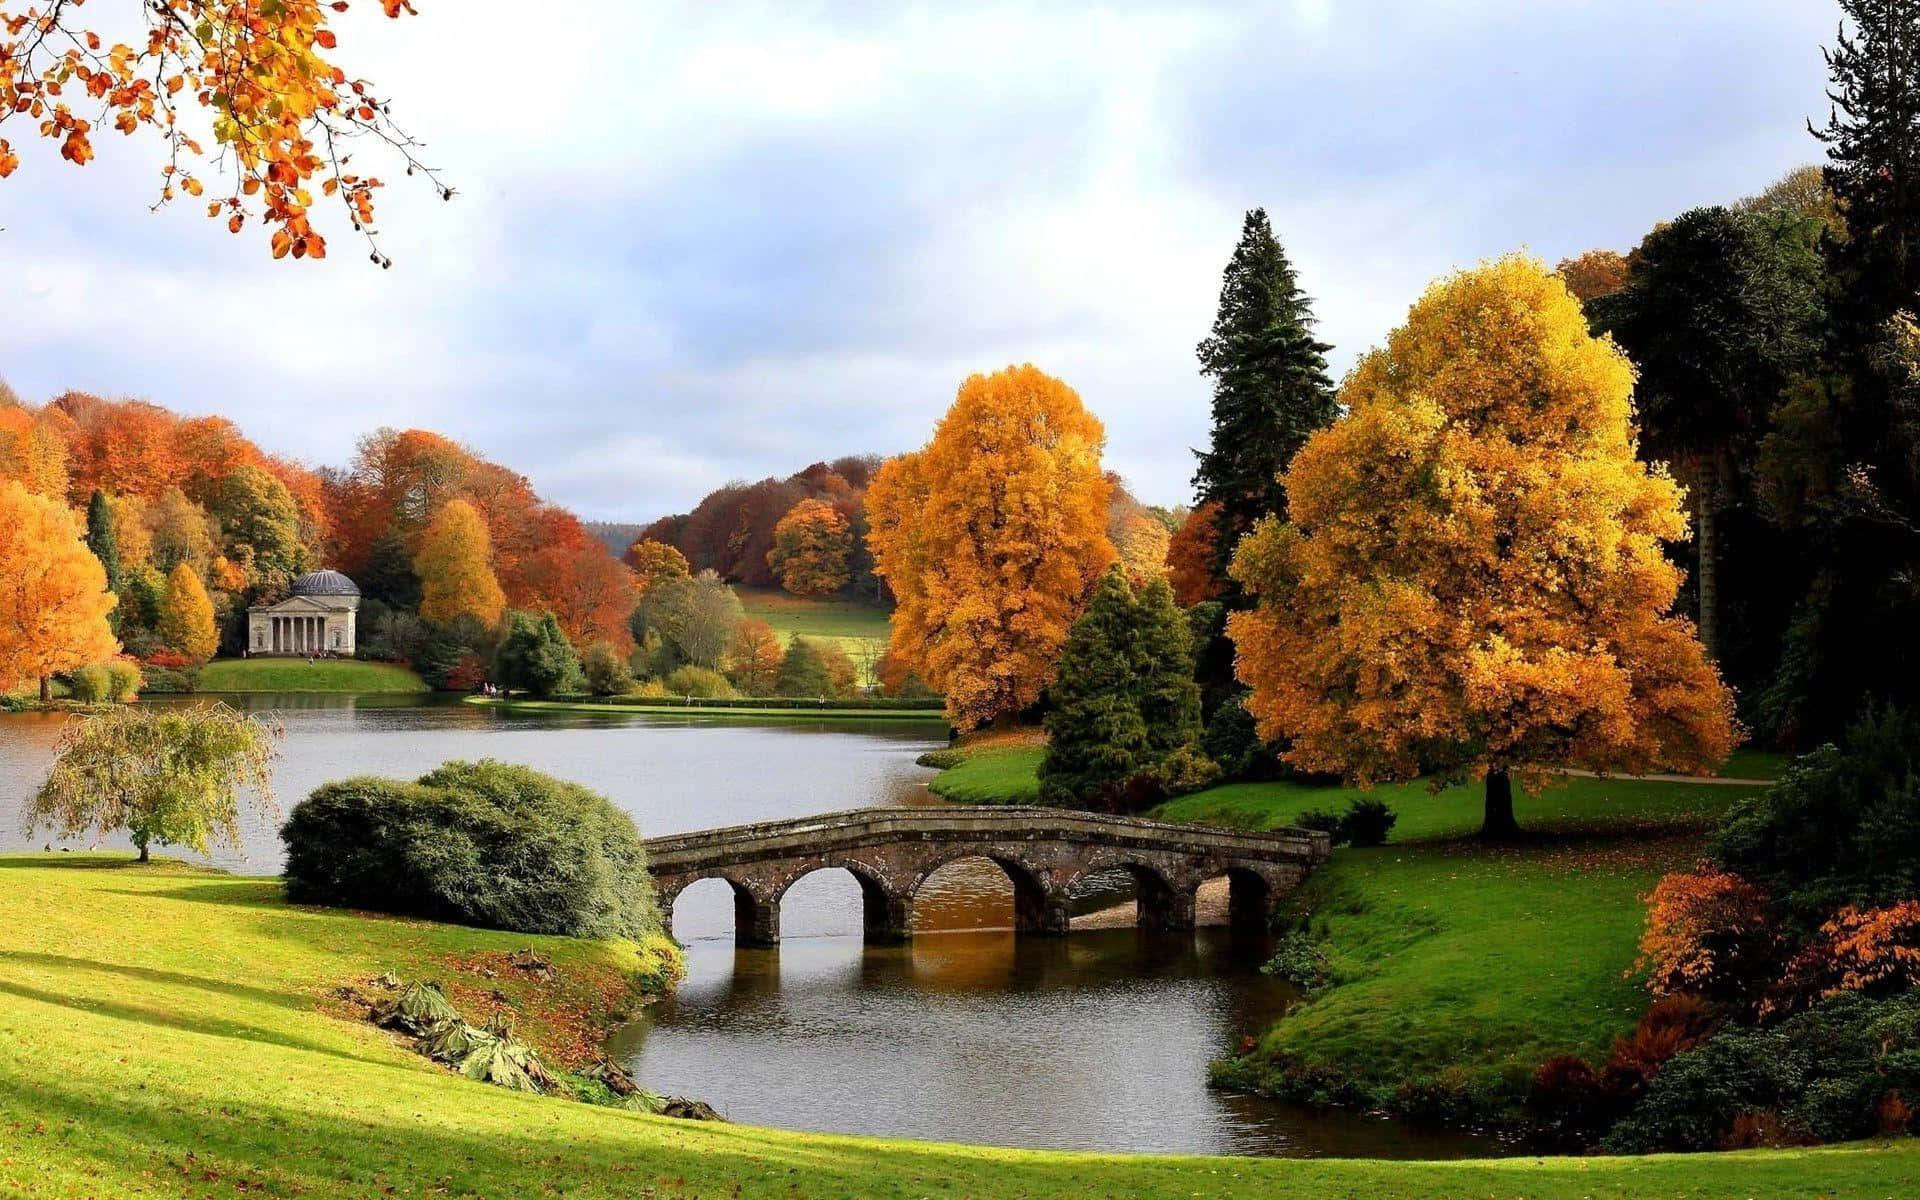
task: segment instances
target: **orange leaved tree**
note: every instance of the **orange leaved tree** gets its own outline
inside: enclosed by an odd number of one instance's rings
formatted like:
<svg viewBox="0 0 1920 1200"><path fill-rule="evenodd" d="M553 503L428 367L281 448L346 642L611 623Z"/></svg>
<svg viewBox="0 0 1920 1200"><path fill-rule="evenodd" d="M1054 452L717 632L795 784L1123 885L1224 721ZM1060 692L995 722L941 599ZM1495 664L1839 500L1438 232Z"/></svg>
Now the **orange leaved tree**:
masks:
<svg viewBox="0 0 1920 1200"><path fill-rule="evenodd" d="M472 615L488 628L497 624L507 603L491 565L491 545L487 527L472 504L461 498L447 502L424 529L413 566L421 583L420 617L442 624L462 615Z"/></svg>
<svg viewBox="0 0 1920 1200"><path fill-rule="evenodd" d="M1358 364L1342 389L1343 418L1308 441L1288 469L1289 522L1267 519L1239 547L1233 573L1259 602L1229 625L1262 737L1289 739L1288 760L1307 771L1340 772L1362 783L1426 773L1438 781L1485 777L1484 837L1514 835L1511 779L1536 788L1550 769L1708 772L1724 760L1736 737L1731 696L1705 658L1691 623L1671 612L1682 577L1661 547L1687 534L1678 489L1664 469L1637 461L1631 402L1633 368L1611 343L1594 339L1565 284L1532 258L1511 256L1437 282L1410 311L1408 322Z"/></svg>
<svg viewBox="0 0 1920 1200"><path fill-rule="evenodd" d="M875 568L897 597L888 656L946 693L948 717L962 730L1009 718L1035 702L1052 677L1069 628L1115 551L1105 532L1111 485L1100 469L1104 430L1069 386L1028 365L968 378L926 447L887 462L875 477L867 496Z"/></svg>
<svg viewBox="0 0 1920 1200"><path fill-rule="evenodd" d="M120 649L107 623L117 598L108 590L104 568L84 544L82 524L63 503L31 492L18 481L0 482L0 693L38 679L43 701L49 697L49 676L113 657Z"/></svg>
<svg viewBox="0 0 1920 1200"><path fill-rule="evenodd" d="M126 136L145 131L160 139L165 153L158 203L184 196L207 203L207 213L238 233L252 215L269 227L274 257L324 258L327 243L309 222L316 197L343 205L352 227L372 242L375 193L382 181L349 163L356 143L372 140L394 152L407 174L426 178L448 199L453 193L414 155L415 145L392 121L386 101L330 60L338 40L331 22L349 7L345 0L148 0L140 5L113 0L119 25L98 25L82 18L105 4L82 7L82 0L0 0L0 133L8 119L57 143L61 157L79 167L95 157L94 137L110 129ZM16 148L0 136L0 179L20 165ZM414 10L410 0L377 0L389 18ZM203 181L195 166L209 162L219 178ZM373 260L388 265L376 247Z"/></svg>
<svg viewBox="0 0 1920 1200"><path fill-rule="evenodd" d="M780 579L785 590L797 595L820 595L838 590L850 580L849 561L854 542L849 521L829 502L811 498L796 503L774 526L772 547L767 554L767 562Z"/></svg>

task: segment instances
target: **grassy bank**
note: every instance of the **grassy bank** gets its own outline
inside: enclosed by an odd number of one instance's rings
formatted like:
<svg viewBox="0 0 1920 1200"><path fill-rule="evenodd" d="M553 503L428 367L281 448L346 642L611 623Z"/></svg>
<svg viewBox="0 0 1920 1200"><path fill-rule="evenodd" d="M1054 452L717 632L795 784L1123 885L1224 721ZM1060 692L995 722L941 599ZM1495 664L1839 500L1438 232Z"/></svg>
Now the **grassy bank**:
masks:
<svg viewBox="0 0 1920 1200"><path fill-rule="evenodd" d="M334 989L384 970L446 978L467 1003L497 987L518 1007L557 1014L559 1020L521 1021L521 1031L550 1045L593 1017L620 978L659 971L669 950L504 934L284 906L274 884L166 864L143 868L100 856L0 856L0 975L0 1194L33 1197L295 1195L321 1200L372 1195L500 1197L901 1197L1204 1196L1237 1197L1593 1197L1887 1197L1920 1188L1920 1151L1914 1143L1689 1157L1406 1163L1079 1156L846 1138L694 1124L501 1091L454 1077L339 1009ZM532 943L551 956L561 973L551 985L493 968L502 952Z"/></svg>
<svg viewBox="0 0 1920 1200"><path fill-rule="evenodd" d="M1557 1053L1597 1054L1633 1026L1649 1001L1630 978L1647 893L1662 873L1694 861L1706 829L1731 803L1760 789L1750 785L1574 777L1515 803L1527 839L1516 847L1484 848L1475 838L1483 800L1478 785L1433 792L1420 782L1362 790L1282 781L1225 785L1169 802L1153 813L1162 819L1265 828L1291 824L1310 809L1340 812L1362 793L1385 800L1398 816L1389 846L1339 850L1294 899L1312 935L1323 941L1335 982L1271 1027L1225 1074L1234 1084L1301 1098L1367 1107L1503 1109L1517 1101L1534 1066ZM930 787L951 799L978 802L1031 801L1042 747L1004 742L970 746ZM1779 772L1778 756L1747 754L1729 767L1755 778Z"/></svg>
<svg viewBox="0 0 1920 1200"><path fill-rule="evenodd" d="M217 659L200 670L198 690L205 692L359 693L423 693L431 690L418 674L403 665L343 659L319 659L312 662L299 658Z"/></svg>
<svg viewBox="0 0 1920 1200"><path fill-rule="evenodd" d="M798 635L836 644L866 673L865 665L883 649L890 633L889 611L875 602L841 597L800 597L778 588L735 587L747 617L767 622L780 636L783 646ZM869 677L861 680L868 685L877 682Z"/></svg>
<svg viewBox="0 0 1920 1200"><path fill-rule="evenodd" d="M697 702L652 704L631 702L618 703L568 699L540 700L525 698L505 699L475 696L466 698L466 703L517 711L577 712L622 715L686 716L765 719L910 721L942 730L947 726L943 710L839 707L829 706L785 707L754 705L703 705Z"/></svg>

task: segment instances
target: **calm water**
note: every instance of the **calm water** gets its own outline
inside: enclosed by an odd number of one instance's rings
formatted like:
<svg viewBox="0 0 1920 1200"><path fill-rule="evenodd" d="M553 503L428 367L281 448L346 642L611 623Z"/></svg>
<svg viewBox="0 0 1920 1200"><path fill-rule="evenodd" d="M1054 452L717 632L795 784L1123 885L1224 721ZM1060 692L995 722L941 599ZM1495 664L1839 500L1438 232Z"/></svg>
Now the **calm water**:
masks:
<svg viewBox="0 0 1920 1200"><path fill-rule="evenodd" d="M1011 885L997 867L983 860L953 863L928 880L915 907L916 938L909 946L863 947L858 886L845 871L821 871L796 883L782 904L783 944L778 950L734 950L727 885L713 880L686 889L673 908L674 933L688 946L688 976L680 990L613 1038L612 1048L651 1090L703 1097L735 1120L797 1128L1020 1145L1130 1151L1435 1156L1489 1151L1487 1143L1217 1093L1205 1087L1207 1063L1279 1014L1291 997L1256 970L1264 948L1233 943L1222 929L1158 938L1128 929L1076 933L1067 939L1015 939L1011 934ZM358 773L412 778L451 758L498 757L580 782L607 795L652 835L870 805L931 802L916 755L943 742L940 726L896 723L753 723L677 717L523 714L404 698L272 697L245 701L280 713L287 730L275 784L284 808L324 782ZM48 835L24 836L20 808L49 765L63 716L0 715L0 849L41 849ZM274 873L281 862L276 816L248 815L242 851L216 853L214 863L244 873ZM1080 900L1083 911L1126 898L1122 883Z"/></svg>

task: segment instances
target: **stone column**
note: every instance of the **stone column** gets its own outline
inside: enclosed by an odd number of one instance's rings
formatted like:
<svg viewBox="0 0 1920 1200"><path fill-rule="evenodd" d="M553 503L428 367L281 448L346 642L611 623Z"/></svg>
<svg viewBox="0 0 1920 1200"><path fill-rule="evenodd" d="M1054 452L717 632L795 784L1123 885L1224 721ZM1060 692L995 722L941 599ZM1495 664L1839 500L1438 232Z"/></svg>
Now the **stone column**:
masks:
<svg viewBox="0 0 1920 1200"><path fill-rule="evenodd" d="M776 947L780 940L780 904L778 900L760 901L743 889L735 887L736 945L748 947Z"/></svg>
<svg viewBox="0 0 1920 1200"><path fill-rule="evenodd" d="M1049 892L1015 879L1015 933L1048 936L1063 936L1069 932L1070 912L1068 900L1063 892Z"/></svg>
<svg viewBox="0 0 1920 1200"><path fill-rule="evenodd" d="M894 944L904 942L910 937L910 908L906 897L889 895L875 885L862 880L864 941L871 944Z"/></svg>

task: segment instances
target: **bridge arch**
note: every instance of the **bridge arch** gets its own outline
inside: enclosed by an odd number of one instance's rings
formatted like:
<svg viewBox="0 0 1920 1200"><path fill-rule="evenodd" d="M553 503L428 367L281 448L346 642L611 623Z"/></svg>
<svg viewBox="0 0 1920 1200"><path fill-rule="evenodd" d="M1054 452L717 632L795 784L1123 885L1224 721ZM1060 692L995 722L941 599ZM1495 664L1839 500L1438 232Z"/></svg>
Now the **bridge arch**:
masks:
<svg viewBox="0 0 1920 1200"><path fill-rule="evenodd" d="M1055 885L1052 872L1003 847L962 845L944 848L924 858L904 891L905 912L910 916L913 901L926 881L941 868L966 859L985 859L994 863L1007 875L1013 886L1013 918L1017 933L1065 934L1068 930L1070 915L1065 889Z"/></svg>
<svg viewBox="0 0 1920 1200"><path fill-rule="evenodd" d="M779 881L773 900L776 909L775 924L778 925L777 907L791 888L802 880L824 871L843 871L857 882L862 898L863 931L868 942L895 942L907 940L910 930L908 918L909 898L896 891L881 868L855 858L835 858L829 861L803 864Z"/></svg>
<svg viewBox="0 0 1920 1200"><path fill-rule="evenodd" d="M1185 872L1172 871L1144 855L1113 852L1092 855L1085 867L1066 886L1070 892L1076 885L1096 876L1122 871L1131 878L1135 892L1138 927L1154 931L1191 930L1195 923L1195 898L1199 880L1188 878Z"/></svg>
<svg viewBox="0 0 1920 1200"><path fill-rule="evenodd" d="M778 941L779 909L778 897L764 894L765 889L757 886L755 882L736 879L725 873L713 872L685 880L670 890L662 889L659 894L659 903L664 912L668 930L672 930L677 902L692 886L713 881L724 883L730 891L733 905L736 945L771 945Z"/></svg>

